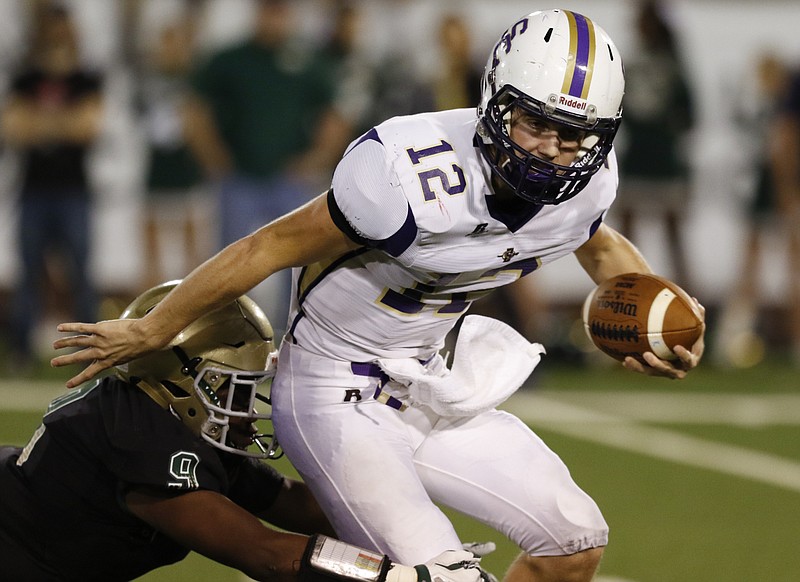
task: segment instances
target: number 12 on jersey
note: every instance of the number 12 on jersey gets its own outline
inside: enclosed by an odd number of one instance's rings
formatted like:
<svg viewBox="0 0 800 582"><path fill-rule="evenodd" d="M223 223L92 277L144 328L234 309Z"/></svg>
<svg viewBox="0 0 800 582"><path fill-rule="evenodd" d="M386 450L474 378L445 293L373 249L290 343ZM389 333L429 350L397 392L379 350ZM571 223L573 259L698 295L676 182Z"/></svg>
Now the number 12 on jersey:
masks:
<svg viewBox="0 0 800 582"><path fill-rule="evenodd" d="M455 183L452 183L446 172L440 167L424 170L417 172L425 201L434 201L437 197L432 184L435 179L439 181L443 190L451 196L463 193L466 188L466 182L463 169L454 162L450 167L455 174ZM423 158L454 151L452 145L441 139L440 144L418 150L408 147L406 151L413 165L419 164Z"/></svg>

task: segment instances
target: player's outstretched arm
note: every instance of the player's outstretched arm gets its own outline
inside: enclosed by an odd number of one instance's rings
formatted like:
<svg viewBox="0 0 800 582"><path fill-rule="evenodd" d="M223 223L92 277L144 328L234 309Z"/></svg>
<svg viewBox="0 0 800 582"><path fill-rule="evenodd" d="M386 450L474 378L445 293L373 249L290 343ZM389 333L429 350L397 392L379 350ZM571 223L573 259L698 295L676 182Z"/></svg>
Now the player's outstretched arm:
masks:
<svg viewBox="0 0 800 582"><path fill-rule="evenodd" d="M297 567L308 542L308 536L277 531L266 526L256 517L220 493L207 490L196 490L179 494L136 488L126 493L125 502L131 513L150 525L155 529L188 549L243 572L255 580L269 580L279 582L289 582L297 579Z"/></svg>
<svg viewBox="0 0 800 582"><path fill-rule="evenodd" d="M183 329L197 318L240 297L270 275L285 268L304 265L339 255L358 246L333 224L328 210L326 196L322 194L304 206L233 243L194 270L148 314L139 320L110 320L97 323L65 323L58 326L58 331L77 334L54 341L54 349L78 348L75 352L58 356L50 362L55 367L86 363L86 368L68 381L65 386L72 388L90 379L105 370L164 347Z"/></svg>
<svg viewBox="0 0 800 582"><path fill-rule="evenodd" d="M140 488L129 491L125 496L126 505L133 514L185 547L243 572L255 580L267 580L271 582L321 582L325 580L348 580L355 582L481 582L480 559L472 552L460 549L444 552L425 563L411 567L393 563L387 556L351 545L324 535L305 536L273 529L223 495L209 490L197 490L175 495Z"/></svg>

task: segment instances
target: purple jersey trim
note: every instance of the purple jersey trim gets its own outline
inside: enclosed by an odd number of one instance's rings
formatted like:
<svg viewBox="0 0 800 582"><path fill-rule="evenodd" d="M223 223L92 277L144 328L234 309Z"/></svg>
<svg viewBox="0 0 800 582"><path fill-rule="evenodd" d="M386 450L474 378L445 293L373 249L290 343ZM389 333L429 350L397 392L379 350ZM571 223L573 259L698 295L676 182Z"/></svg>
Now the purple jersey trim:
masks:
<svg viewBox="0 0 800 582"><path fill-rule="evenodd" d="M383 145L383 143L380 138L376 129L372 128L363 135L355 142L348 148L344 155L346 155L356 147L362 143L370 140L375 141Z"/></svg>
<svg viewBox="0 0 800 582"><path fill-rule="evenodd" d="M409 205L406 219L401 228L388 238L378 241L372 241L371 246L382 250L394 257L398 257L409 248L417 236L418 230L413 212Z"/></svg>
<svg viewBox="0 0 800 582"><path fill-rule="evenodd" d="M590 227L589 234L589 238L591 238L595 233L603 221L603 216L601 215L594 221Z"/></svg>
<svg viewBox="0 0 800 582"><path fill-rule="evenodd" d="M407 205L407 216L402 226L393 234L385 239L378 240L368 239L355 230L337 204L332 188L327 193L327 202L330 215L335 225L353 241L366 247L379 249L396 258L408 249L415 240L418 230L411 206Z"/></svg>

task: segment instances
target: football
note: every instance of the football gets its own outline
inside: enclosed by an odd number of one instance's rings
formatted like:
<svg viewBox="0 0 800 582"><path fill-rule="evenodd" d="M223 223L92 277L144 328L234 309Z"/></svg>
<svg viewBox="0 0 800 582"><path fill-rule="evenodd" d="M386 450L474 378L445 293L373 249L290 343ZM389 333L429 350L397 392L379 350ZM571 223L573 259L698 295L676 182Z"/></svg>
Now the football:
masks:
<svg viewBox="0 0 800 582"><path fill-rule="evenodd" d="M583 306L583 321L585 330L594 345L607 355L622 362L629 355L643 362L642 353L649 351L664 360L677 359L672 349L679 344L689 349L702 334L703 318L695 303L686 292L673 282L655 275L630 273L613 277L601 283L587 297Z"/></svg>

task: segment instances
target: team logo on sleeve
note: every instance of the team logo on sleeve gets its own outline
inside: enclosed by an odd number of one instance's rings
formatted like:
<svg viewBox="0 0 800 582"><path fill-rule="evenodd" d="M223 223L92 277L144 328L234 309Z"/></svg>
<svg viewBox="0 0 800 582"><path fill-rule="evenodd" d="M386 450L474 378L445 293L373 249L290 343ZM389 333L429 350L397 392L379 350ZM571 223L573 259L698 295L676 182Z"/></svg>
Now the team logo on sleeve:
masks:
<svg viewBox="0 0 800 582"><path fill-rule="evenodd" d="M199 464L199 458L195 453L183 451L178 451L171 456L170 461L169 474L177 480L166 483L169 488L189 489L197 489L199 485L196 474L196 470Z"/></svg>

